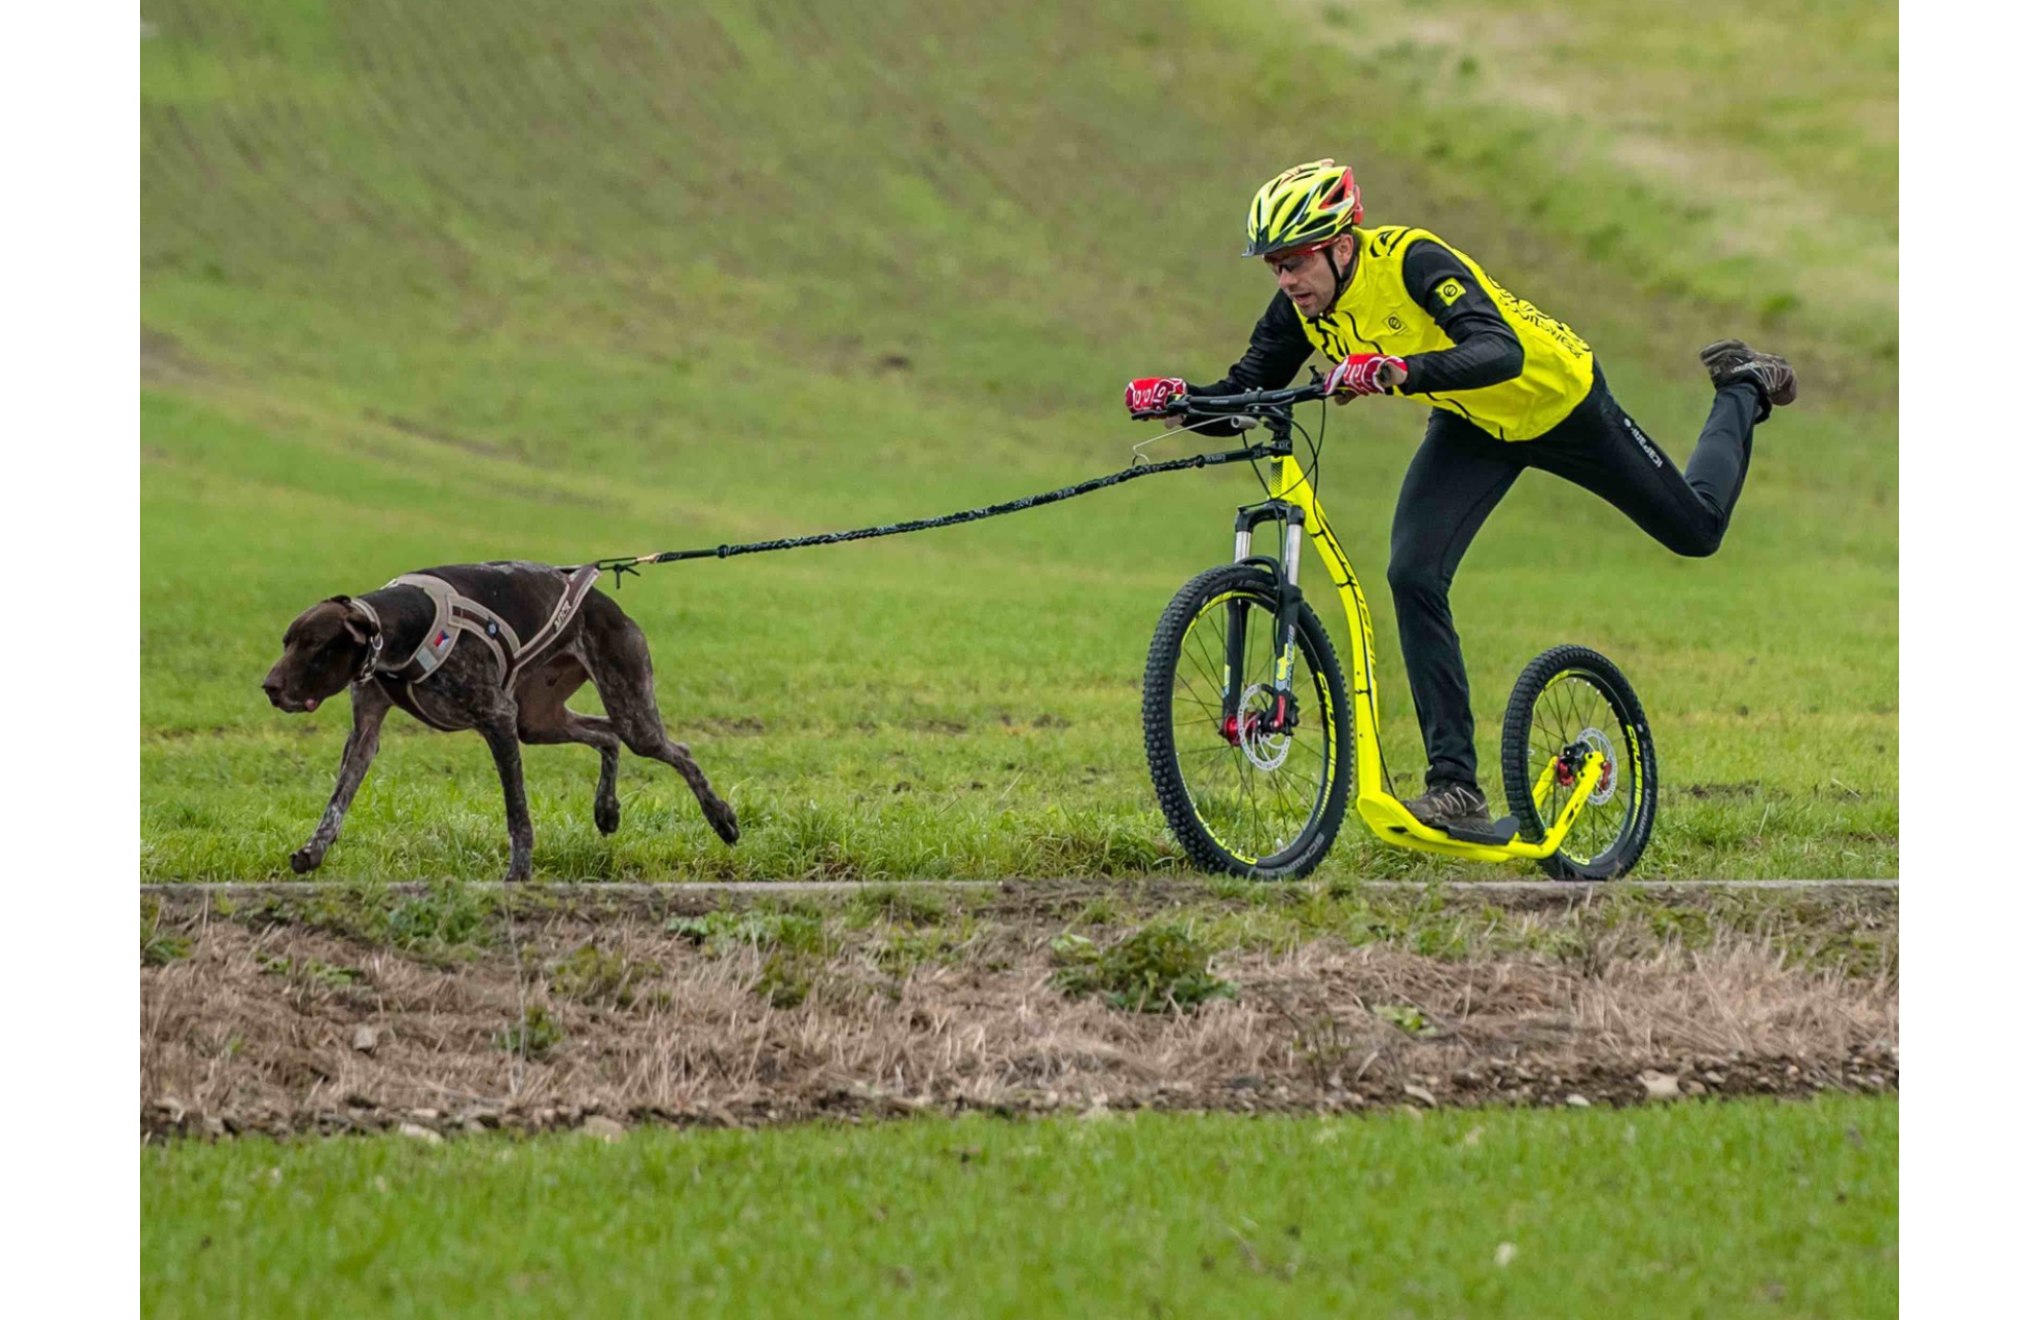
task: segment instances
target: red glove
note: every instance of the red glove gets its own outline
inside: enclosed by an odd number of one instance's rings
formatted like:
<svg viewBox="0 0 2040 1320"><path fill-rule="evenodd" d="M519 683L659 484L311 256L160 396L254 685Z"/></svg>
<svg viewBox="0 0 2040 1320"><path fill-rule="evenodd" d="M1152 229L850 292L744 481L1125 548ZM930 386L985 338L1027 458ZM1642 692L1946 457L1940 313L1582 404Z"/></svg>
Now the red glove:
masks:
<svg viewBox="0 0 2040 1320"><path fill-rule="evenodd" d="M1175 398L1187 393L1187 384L1182 378L1139 378L1128 383L1125 395L1126 405L1132 417L1138 419L1160 416L1165 405Z"/></svg>
<svg viewBox="0 0 2040 1320"><path fill-rule="evenodd" d="M1391 386L1382 379L1385 367L1394 366L1406 380L1408 363L1400 357L1373 353L1361 353L1348 356L1331 374L1327 381L1326 394L1350 397L1385 394Z"/></svg>

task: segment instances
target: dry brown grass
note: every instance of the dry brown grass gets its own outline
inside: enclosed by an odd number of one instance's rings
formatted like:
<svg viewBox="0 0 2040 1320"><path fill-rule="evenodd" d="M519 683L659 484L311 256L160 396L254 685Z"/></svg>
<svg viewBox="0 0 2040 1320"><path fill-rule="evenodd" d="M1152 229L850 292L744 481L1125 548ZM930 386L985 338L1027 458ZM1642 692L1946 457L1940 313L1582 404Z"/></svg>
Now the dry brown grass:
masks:
<svg viewBox="0 0 2040 1320"><path fill-rule="evenodd" d="M1063 923L1053 912L981 918L948 956L914 964L886 956L904 927L829 920L826 940L804 950L676 938L656 914L616 912L592 927L582 913L518 922L515 937L428 958L290 922L183 919L194 956L141 972L141 1094L145 1132L378 1128L402 1120L444 1127L552 1127L597 1112L620 1118L719 1123L786 1120L832 1113L1155 1106L1242 1109L1333 1109L1385 1103L1641 1102L1645 1070L1676 1076L1685 1094L1877 1089L1896 1086L1896 972L1813 967L1767 932L1722 931L1703 947L1614 935L1594 957L1530 954L1439 960L1385 944L1320 937L1295 946L1224 951L1213 964L1238 990L1193 1012L1129 1013L1055 988L1049 944ZM552 985L554 969L589 943L618 966L640 965L627 1002ZM506 1048L506 1030L533 1012L560 1035L548 1050ZM773 1007L763 990L775 976L806 991L797 1007Z"/></svg>

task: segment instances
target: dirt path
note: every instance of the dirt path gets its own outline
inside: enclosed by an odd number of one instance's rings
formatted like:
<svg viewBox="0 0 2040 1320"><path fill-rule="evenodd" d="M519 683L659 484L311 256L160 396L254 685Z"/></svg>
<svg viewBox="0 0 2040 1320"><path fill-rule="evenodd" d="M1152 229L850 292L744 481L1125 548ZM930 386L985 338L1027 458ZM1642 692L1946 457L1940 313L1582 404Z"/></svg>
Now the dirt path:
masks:
<svg viewBox="0 0 2040 1320"><path fill-rule="evenodd" d="M1695 1096L1888 1090L1897 1087L1897 890L1881 884L1778 888L1508 886L1215 889L1207 884L1046 882L992 886L670 886L422 887L365 894L338 886L158 887L144 898L140 1117L144 1135L374 1131L408 1123L440 1131L556 1128L588 1121L738 1124L979 1109L1013 1113L1142 1108L1333 1112L1385 1105L1622 1104Z"/></svg>

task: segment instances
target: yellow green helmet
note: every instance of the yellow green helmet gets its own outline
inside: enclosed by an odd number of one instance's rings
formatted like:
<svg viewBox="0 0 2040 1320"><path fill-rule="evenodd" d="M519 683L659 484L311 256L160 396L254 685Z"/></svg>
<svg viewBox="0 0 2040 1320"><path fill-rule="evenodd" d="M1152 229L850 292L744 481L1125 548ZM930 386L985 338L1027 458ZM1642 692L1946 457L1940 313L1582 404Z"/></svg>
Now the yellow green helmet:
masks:
<svg viewBox="0 0 2040 1320"><path fill-rule="evenodd" d="M1351 169L1326 159L1294 166L1269 181L1255 194L1246 219L1247 247L1242 256L1264 256L1293 249L1323 246L1345 231L1358 228L1364 213Z"/></svg>

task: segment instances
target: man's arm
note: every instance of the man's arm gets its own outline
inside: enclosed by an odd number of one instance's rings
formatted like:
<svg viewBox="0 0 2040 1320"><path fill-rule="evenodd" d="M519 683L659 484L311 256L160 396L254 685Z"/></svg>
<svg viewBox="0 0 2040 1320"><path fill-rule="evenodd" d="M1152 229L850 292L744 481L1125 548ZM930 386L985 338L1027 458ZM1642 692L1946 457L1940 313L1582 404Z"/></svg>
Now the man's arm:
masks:
<svg viewBox="0 0 2040 1320"><path fill-rule="evenodd" d="M1278 291L1253 330L1247 350L1222 379L1207 385L1190 385L1187 392L1192 396L1222 395L1261 389L1281 388L1289 384L1315 348L1305 333L1289 299Z"/></svg>
<svg viewBox="0 0 2040 1320"><path fill-rule="evenodd" d="M1403 258L1404 287L1455 343L1449 350L1410 355L1406 360L1409 375L1396 392L1409 394L1478 389L1516 378L1523 369L1524 351L1519 338L1463 262L1441 244L1422 239L1410 245Z"/></svg>
<svg viewBox="0 0 2040 1320"><path fill-rule="evenodd" d="M1289 299L1278 291L1253 329L1247 350L1224 377L1207 385L1187 385L1187 393L1192 397L1222 395L1287 386L1315 349L1301 325ZM1227 418L1200 423L1186 428L1203 435L1237 435L1242 425L1237 419Z"/></svg>

